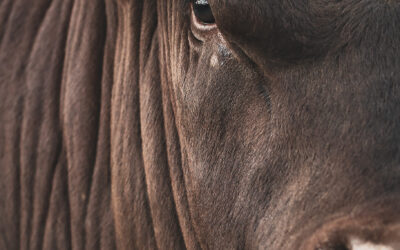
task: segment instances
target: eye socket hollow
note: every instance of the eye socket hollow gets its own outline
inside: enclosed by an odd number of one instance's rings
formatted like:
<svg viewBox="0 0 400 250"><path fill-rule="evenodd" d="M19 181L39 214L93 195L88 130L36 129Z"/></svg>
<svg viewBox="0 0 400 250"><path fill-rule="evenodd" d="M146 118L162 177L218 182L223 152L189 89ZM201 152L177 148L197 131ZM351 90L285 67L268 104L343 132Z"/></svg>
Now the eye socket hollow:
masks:
<svg viewBox="0 0 400 250"><path fill-rule="evenodd" d="M211 24L215 23L215 19L213 15L212 11L208 3L208 0L192 0L192 4L194 13L197 19L201 22L207 24Z"/></svg>

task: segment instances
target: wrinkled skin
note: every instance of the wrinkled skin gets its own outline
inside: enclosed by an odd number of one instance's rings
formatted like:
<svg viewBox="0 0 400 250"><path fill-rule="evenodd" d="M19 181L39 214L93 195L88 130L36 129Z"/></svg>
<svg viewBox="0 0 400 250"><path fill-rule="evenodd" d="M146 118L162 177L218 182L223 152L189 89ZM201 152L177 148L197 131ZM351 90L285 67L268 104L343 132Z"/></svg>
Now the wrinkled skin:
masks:
<svg viewBox="0 0 400 250"><path fill-rule="evenodd" d="M192 15L190 3L184 0L107 0L103 1L67 0L3 0L0 4L0 193L0 249L290 249L351 249L352 238L400 249L400 115L400 3L395 0L345 0L339 1L317 0L300 1L290 0L209 0L217 25L203 25Z"/></svg>

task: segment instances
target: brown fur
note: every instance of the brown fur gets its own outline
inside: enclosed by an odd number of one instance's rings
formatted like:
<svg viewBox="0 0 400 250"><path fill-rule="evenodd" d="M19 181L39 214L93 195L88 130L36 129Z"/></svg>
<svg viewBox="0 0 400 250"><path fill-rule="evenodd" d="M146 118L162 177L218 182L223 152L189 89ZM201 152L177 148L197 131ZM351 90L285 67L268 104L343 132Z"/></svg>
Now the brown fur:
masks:
<svg viewBox="0 0 400 250"><path fill-rule="evenodd" d="M354 236L377 243L399 245L400 173L399 168L400 116L400 5L399 1L355 0L330 1L326 0L297 1L293 0L209 0L217 25L205 31L193 24L189 2L185 0L75 0L2 0L0 8L0 249L333 249L348 246L348 237Z"/></svg>

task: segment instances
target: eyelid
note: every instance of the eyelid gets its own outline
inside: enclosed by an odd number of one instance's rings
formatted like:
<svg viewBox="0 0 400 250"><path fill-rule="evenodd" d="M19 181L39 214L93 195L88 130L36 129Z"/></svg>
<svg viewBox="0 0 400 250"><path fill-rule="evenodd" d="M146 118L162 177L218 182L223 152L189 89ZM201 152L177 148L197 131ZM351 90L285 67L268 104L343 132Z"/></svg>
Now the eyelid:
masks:
<svg viewBox="0 0 400 250"><path fill-rule="evenodd" d="M195 37L199 40L205 40L205 39L208 35L212 34L217 31L217 26L215 23L209 24L204 23L199 20L198 19L195 15L195 14L192 8L191 15L191 29L195 35Z"/></svg>
<svg viewBox="0 0 400 250"><path fill-rule="evenodd" d="M208 0L193 0L194 3L198 5L209 5Z"/></svg>
<svg viewBox="0 0 400 250"><path fill-rule="evenodd" d="M200 5L209 5L208 0L185 0L189 3Z"/></svg>
<svg viewBox="0 0 400 250"><path fill-rule="evenodd" d="M193 11L195 15L197 20L201 23L205 24L206 25L210 25L215 24L215 19L209 4L207 0L192 0L195 2L191 4L192 13Z"/></svg>

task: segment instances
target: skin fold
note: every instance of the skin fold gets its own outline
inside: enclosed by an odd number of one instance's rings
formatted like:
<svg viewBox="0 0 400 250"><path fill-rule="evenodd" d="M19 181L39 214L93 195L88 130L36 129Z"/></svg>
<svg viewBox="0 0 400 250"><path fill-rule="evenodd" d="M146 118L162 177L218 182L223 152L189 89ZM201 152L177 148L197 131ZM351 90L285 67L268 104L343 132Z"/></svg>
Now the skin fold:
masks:
<svg viewBox="0 0 400 250"><path fill-rule="evenodd" d="M352 244L367 242L399 249L400 170L399 166L400 118L400 2L380 0L278 0L208 0L216 24L204 24L193 14L191 1L183 0L2 0L0 8L0 249L329 249L351 249Z"/></svg>

